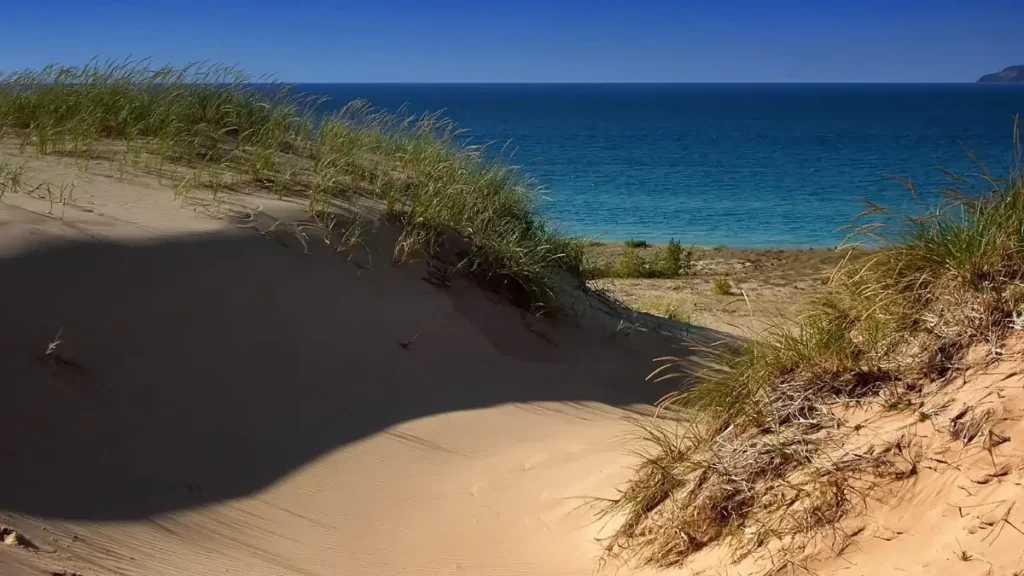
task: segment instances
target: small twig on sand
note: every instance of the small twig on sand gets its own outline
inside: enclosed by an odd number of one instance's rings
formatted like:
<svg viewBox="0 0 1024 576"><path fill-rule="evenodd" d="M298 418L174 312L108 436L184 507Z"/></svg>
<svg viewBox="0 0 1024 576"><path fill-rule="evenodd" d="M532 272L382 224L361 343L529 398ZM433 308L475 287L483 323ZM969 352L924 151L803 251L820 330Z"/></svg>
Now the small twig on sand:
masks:
<svg viewBox="0 0 1024 576"><path fill-rule="evenodd" d="M56 352L57 347L63 342L60 338L62 331L62 326L52 342L48 343L46 350L45 355L49 356Z"/></svg>

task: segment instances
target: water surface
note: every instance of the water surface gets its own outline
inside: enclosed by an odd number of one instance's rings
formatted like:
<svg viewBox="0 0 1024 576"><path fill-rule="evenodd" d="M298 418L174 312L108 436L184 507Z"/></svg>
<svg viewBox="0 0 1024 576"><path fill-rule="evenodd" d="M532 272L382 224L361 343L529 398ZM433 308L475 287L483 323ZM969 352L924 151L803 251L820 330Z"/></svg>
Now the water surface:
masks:
<svg viewBox="0 0 1024 576"><path fill-rule="evenodd" d="M863 199L889 206L896 214L920 211L909 194L888 175L911 178L923 192L949 184L939 166L963 173L979 172L960 146L967 146L999 174L1010 166L1014 115L1024 111L1024 86L942 85L690 85L686 84L516 85L306 85L299 85L299 91L327 95L333 108L360 97L376 106L394 110L407 103L412 112L443 110L479 142L510 143L514 161L547 188L540 209L568 232L609 240L637 237L660 242L674 237L688 243L757 246L815 247L836 245L844 236L843 227L864 208Z"/></svg>

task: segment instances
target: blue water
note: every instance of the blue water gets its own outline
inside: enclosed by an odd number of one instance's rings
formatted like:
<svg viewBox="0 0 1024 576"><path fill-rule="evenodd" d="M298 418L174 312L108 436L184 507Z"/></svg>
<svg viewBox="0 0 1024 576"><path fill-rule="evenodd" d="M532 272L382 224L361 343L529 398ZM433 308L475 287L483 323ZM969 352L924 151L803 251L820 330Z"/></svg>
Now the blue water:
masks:
<svg viewBox="0 0 1024 576"><path fill-rule="evenodd" d="M412 112L442 110L470 133L474 142L511 142L512 160L546 187L540 209L568 232L608 240L639 238L661 242L673 237L687 243L743 246L816 247L836 245L846 235L842 228L864 209L863 198L889 207L893 214L910 214L923 209L889 174L911 178L921 191L935 190L949 183L938 167L966 174L980 172L960 147L962 142L998 174L1010 167L1014 115L1024 112L1024 86L963 85L300 85L298 91L330 96L330 107L358 98L368 99L374 106L394 110L407 103Z"/></svg>

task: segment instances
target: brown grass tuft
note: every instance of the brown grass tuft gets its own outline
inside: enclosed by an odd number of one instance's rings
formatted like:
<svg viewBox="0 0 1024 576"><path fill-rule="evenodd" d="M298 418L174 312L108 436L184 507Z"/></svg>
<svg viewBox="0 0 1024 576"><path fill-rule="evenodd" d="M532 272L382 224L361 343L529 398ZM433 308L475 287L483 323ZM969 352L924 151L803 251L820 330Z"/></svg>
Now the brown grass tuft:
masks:
<svg viewBox="0 0 1024 576"><path fill-rule="evenodd" d="M623 521L604 546L608 557L625 557L662 568L683 564L691 554L718 542L731 546L737 559L753 553L771 541L782 542L784 550L796 551L817 537L843 541L839 522L852 510L860 510L876 483L906 478L916 473L916 458L903 437L889 444L870 446L855 452L840 447L835 432L790 426L776 432L714 420L698 422L645 422L641 427L645 449L631 484L602 510L606 517L619 517Z"/></svg>

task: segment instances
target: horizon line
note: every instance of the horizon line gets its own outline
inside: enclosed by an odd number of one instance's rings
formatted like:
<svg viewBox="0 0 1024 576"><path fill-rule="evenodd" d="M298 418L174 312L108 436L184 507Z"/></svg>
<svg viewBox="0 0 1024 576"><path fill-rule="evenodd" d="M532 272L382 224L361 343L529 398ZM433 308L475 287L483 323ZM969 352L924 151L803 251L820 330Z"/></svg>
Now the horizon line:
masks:
<svg viewBox="0 0 1024 576"><path fill-rule="evenodd" d="M309 84L334 85L498 85L622 85L970 85L1013 86L1013 83L986 83L975 81L806 81L567 81L407 81L357 81L353 80L343 81L311 80L272 80L251 82L251 84Z"/></svg>

